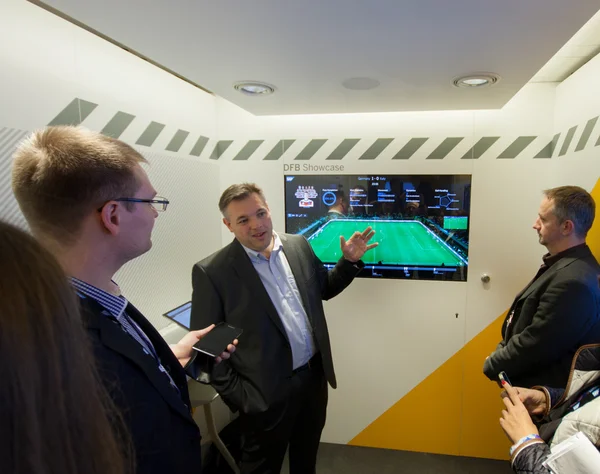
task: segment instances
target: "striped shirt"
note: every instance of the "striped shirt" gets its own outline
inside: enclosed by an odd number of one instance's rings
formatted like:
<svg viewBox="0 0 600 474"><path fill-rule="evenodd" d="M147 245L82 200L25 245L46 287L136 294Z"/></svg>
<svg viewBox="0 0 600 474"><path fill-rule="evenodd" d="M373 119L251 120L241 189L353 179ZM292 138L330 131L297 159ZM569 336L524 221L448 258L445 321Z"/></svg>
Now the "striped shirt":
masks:
<svg viewBox="0 0 600 474"><path fill-rule="evenodd" d="M103 314L114 321L131 337L139 344L146 355L154 358L158 365L159 370L167 376L172 387L179 392L179 389L168 372L162 364L151 341L135 321L130 318L125 311L129 302L123 295L116 296L76 278L72 276L71 280L72 284L80 298L84 298L88 297L94 300L104 308Z"/></svg>

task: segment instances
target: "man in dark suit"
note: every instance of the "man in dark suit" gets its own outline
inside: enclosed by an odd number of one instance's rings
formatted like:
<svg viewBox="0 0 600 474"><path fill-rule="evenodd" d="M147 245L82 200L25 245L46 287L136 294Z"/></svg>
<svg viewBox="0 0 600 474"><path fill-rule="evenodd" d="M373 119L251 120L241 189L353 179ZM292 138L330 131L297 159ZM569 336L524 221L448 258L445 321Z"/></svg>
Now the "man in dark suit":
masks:
<svg viewBox="0 0 600 474"><path fill-rule="evenodd" d="M279 473L289 445L290 474L310 474L315 472L316 458L321 433L325 423L327 400L327 381L335 389L336 383L329 338L322 300L334 297L347 287L364 265L360 260L364 253L378 244L368 244L374 233L369 226L363 233L355 232L349 240L340 239L343 256L334 268L328 272L304 237L274 232L269 209L262 190L252 183L231 185L220 197L219 207L224 217L223 222L236 237L232 243L197 264L193 269L192 328L223 321L244 330L238 349L230 360L217 366L212 373L212 384L232 410L239 411L242 434L242 473Z"/></svg>
<svg viewBox="0 0 600 474"><path fill-rule="evenodd" d="M513 384L525 387L536 385L566 387L573 355L581 345L600 342L600 291L598 281L600 267L585 242L586 236L594 220L595 206L593 199L584 189L574 186L563 186L545 191L537 219L533 227L537 231L540 243L549 251L543 258L543 263L532 281L516 298L511 307L502 328L502 341L484 363L484 374L492 380L496 380L500 371L505 371Z"/></svg>
<svg viewBox="0 0 600 474"><path fill-rule="evenodd" d="M141 164L147 161L126 143L96 133L73 127L50 127L33 135L16 151L13 166L13 189L22 211L36 237L52 251L68 274L81 301L82 315L93 349L100 377L114 401L130 432L123 440L131 437L138 473L149 474L181 473L198 474L201 468L200 434L191 414L184 366L192 362L192 347L210 328L191 332L170 348L148 321L122 294L112 277L123 265L151 249L151 234L158 211L165 210L169 200L157 196ZM228 359L229 352L220 356Z"/></svg>

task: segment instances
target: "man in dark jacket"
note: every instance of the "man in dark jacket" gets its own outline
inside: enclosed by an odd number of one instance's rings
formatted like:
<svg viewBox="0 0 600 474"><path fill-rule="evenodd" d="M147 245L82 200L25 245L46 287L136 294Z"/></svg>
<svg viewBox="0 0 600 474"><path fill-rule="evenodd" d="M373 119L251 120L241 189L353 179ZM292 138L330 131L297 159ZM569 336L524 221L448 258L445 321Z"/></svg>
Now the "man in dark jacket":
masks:
<svg viewBox="0 0 600 474"><path fill-rule="evenodd" d="M16 152L13 167L13 189L18 202L35 236L54 254L70 277L74 288L81 301L82 317L94 354L100 376L128 428L136 455L137 472L145 474L198 474L201 468L200 432L192 417L184 367L191 359L193 346L208 329L188 333L180 342L170 347L150 323L122 294L112 277L123 265L150 250L152 230L159 211L165 211L169 200L158 196L141 164L147 161L129 145L101 134L74 127L49 127L33 134ZM229 352L221 355L228 359Z"/></svg>
<svg viewBox="0 0 600 474"><path fill-rule="evenodd" d="M483 371L488 378L496 381L499 372L505 371L514 384L521 386L544 385L565 388L572 359L577 349L584 344L600 342L600 290L598 284L599 265L584 241L594 219L595 207L593 199L584 189L574 186L564 186L545 190L538 217L533 227L538 233L540 243L549 250L543 258L543 263L534 278L513 302L502 328L502 340L494 351L485 361Z"/></svg>
<svg viewBox="0 0 600 474"><path fill-rule="evenodd" d="M314 474L320 437L325 423L328 394L327 384L337 387L323 301L334 297L348 286L364 265L360 258L378 243L369 243L374 233L369 226L364 232L356 232L347 240L340 236L340 249L343 256L333 269L328 270L315 254L304 236L274 232L269 208L262 190L253 183L233 184L223 192L219 202L224 224L236 236L232 243L195 265L193 269L192 328L223 321L244 330L241 345L231 359L212 372L212 384L232 410L238 411L242 438L241 474L275 474L280 472L285 454L289 447L290 474Z"/></svg>

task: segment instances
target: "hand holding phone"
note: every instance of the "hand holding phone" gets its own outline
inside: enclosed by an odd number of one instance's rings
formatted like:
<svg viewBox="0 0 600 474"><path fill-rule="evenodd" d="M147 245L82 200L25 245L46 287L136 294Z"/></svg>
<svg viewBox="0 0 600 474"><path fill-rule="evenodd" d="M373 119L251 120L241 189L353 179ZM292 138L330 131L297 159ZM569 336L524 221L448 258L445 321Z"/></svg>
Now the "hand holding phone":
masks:
<svg viewBox="0 0 600 474"><path fill-rule="evenodd" d="M219 356L226 351L228 346L243 333L243 329L236 328L223 322L221 322L215 326L212 330L203 336L193 347L194 350L215 358Z"/></svg>

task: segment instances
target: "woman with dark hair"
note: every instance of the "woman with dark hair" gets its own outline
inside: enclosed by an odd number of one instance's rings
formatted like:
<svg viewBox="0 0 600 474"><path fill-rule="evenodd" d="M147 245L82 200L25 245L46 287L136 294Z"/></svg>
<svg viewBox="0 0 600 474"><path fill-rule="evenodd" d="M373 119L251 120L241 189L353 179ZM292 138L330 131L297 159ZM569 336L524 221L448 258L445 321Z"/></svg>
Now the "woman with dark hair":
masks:
<svg viewBox="0 0 600 474"><path fill-rule="evenodd" d="M130 443L124 429L116 429L123 424L98 379L87 337L84 331L75 294L57 261L29 235L0 221L0 472L8 474L125 474L133 471Z"/></svg>

